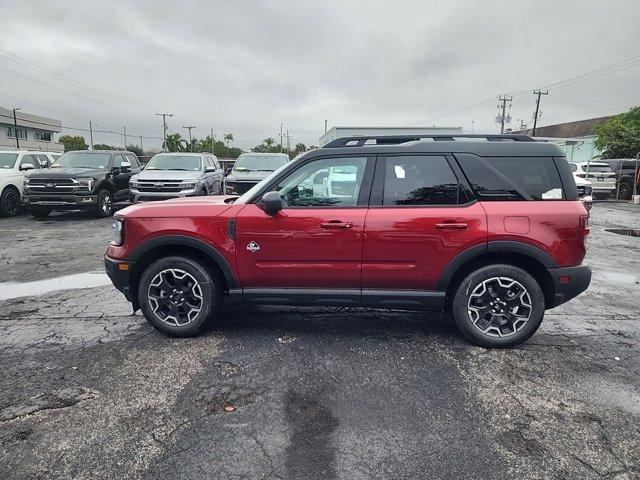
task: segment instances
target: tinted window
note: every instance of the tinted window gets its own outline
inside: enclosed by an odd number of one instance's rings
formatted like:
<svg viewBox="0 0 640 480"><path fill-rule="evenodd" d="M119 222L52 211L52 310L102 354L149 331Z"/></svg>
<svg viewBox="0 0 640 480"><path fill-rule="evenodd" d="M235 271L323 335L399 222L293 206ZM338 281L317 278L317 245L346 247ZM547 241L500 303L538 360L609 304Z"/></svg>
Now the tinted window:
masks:
<svg viewBox="0 0 640 480"><path fill-rule="evenodd" d="M107 153L90 153L68 152L59 157L51 166L51 168L80 168L105 169L109 164L111 155Z"/></svg>
<svg viewBox="0 0 640 480"><path fill-rule="evenodd" d="M474 155L457 155L458 160L462 168L477 196L482 200L505 200L526 199L528 195L535 200L556 200L564 198L559 174L552 157L488 157L483 159Z"/></svg>
<svg viewBox="0 0 640 480"><path fill-rule="evenodd" d="M396 157L387 157L386 163L383 201L383 205L447 205L459 203L459 188L458 181L444 156L398 156Z"/></svg>
<svg viewBox="0 0 640 480"><path fill-rule="evenodd" d="M19 168L22 169L26 164L30 164L34 166L34 168L40 168L40 164L35 155L24 155L21 160Z"/></svg>
<svg viewBox="0 0 640 480"><path fill-rule="evenodd" d="M139 163L135 155L131 154L126 154L126 158L128 159L131 164L132 168L139 168Z"/></svg>
<svg viewBox="0 0 640 480"><path fill-rule="evenodd" d="M366 158L362 157L353 158L333 158L316 160L304 165L287 176L279 183L275 190L279 192L286 206L307 206L311 207L352 206L357 204L366 165Z"/></svg>
<svg viewBox="0 0 640 480"><path fill-rule="evenodd" d="M147 163L146 170L166 170L189 171L199 171L203 170L201 161L202 157L194 155L183 155L157 154Z"/></svg>

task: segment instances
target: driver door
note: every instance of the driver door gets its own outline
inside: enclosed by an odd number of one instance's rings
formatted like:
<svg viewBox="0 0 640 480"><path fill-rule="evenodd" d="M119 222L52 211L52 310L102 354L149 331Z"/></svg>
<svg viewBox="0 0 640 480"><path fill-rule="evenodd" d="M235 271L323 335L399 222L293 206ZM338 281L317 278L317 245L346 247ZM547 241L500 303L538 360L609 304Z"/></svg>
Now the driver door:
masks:
<svg viewBox="0 0 640 480"><path fill-rule="evenodd" d="M271 189L280 193L284 206L276 215L269 215L256 203L246 205L238 214L236 220L236 254L238 271L246 294L248 289L342 289L342 293L349 293L360 302L363 234L375 158L342 156L312 159L287 174Z"/></svg>

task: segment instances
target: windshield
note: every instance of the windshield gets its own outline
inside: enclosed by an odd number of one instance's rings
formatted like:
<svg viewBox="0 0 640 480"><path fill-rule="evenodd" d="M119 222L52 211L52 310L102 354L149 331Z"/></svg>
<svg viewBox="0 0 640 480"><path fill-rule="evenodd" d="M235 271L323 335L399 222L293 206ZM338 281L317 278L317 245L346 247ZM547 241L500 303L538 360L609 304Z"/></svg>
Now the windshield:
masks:
<svg viewBox="0 0 640 480"><path fill-rule="evenodd" d="M285 163L276 170L255 185L232 203L239 204L246 204L255 194L258 191L265 185L269 183L274 177L287 167L287 163Z"/></svg>
<svg viewBox="0 0 640 480"><path fill-rule="evenodd" d="M70 152L64 154L53 163L49 168L78 168L101 169L107 168L111 155L106 153L86 153Z"/></svg>
<svg viewBox="0 0 640 480"><path fill-rule="evenodd" d="M258 155L244 154L239 156L233 167L233 171L273 171L277 169L288 162L289 158L287 155L278 156L270 155Z"/></svg>
<svg viewBox="0 0 640 480"><path fill-rule="evenodd" d="M201 158L195 155L191 156L181 155L155 155L147 164L144 170L161 170L194 171L201 171Z"/></svg>
<svg viewBox="0 0 640 480"><path fill-rule="evenodd" d="M3 169L12 169L18 156L17 154L7 153L0 153L0 168Z"/></svg>

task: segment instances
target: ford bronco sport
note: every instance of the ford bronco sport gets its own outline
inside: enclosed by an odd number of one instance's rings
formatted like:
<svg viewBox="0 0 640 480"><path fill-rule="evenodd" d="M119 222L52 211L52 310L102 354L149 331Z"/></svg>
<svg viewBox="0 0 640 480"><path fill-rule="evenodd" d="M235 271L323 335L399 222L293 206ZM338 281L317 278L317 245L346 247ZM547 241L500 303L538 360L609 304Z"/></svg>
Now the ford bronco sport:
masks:
<svg viewBox="0 0 640 480"><path fill-rule="evenodd" d="M587 289L592 272L583 264L589 215L579 199L569 166L557 146L514 135L437 137L359 137L338 139L319 149L310 151L287 163L240 197L197 197L129 207L116 213L114 225L115 237L106 250L106 269L113 282L153 326L170 335L186 336L198 333L221 309L224 300L252 304L329 305L450 311L457 326L470 341L486 347L509 347L523 342L538 329L546 309L554 308Z"/></svg>

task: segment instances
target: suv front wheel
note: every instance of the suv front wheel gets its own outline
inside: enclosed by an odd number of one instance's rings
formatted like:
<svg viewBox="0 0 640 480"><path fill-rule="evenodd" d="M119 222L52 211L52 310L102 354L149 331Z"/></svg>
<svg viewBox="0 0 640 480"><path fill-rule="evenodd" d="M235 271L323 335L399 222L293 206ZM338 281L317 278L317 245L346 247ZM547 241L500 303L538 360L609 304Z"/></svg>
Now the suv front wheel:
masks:
<svg viewBox="0 0 640 480"><path fill-rule="evenodd" d="M102 218L111 216L113 213L113 197L110 191L105 189L101 189L98 193L96 211L95 211L97 216Z"/></svg>
<svg viewBox="0 0 640 480"><path fill-rule="evenodd" d="M498 264L482 267L468 275L458 287L453 298L452 313L454 321L464 336L477 345L489 348L504 348L517 345L527 340L538 329L544 316L545 306L544 296L540 285L529 273L513 265Z"/></svg>
<svg viewBox="0 0 640 480"><path fill-rule="evenodd" d="M169 335L182 337L196 335L218 312L222 306L223 287L220 280L207 269L191 258L179 256L169 256L157 260L146 268L140 279L138 287L138 297L143 315L151 325Z"/></svg>

